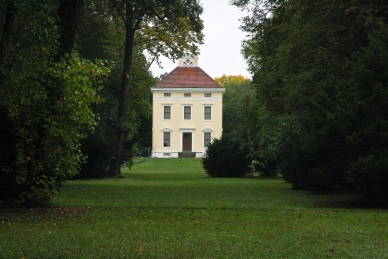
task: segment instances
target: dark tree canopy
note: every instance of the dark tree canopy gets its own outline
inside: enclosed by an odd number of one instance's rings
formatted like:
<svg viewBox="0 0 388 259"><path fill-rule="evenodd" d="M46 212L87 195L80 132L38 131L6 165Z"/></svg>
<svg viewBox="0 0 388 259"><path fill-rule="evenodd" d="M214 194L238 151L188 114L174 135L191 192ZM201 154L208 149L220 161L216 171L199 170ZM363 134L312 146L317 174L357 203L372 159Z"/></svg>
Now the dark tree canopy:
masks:
<svg viewBox="0 0 388 259"><path fill-rule="evenodd" d="M97 119L90 106L102 101L98 93L104 80L111 70L109 63L96 60L95 63L79 57L73 50L75 27L73 19L64 19L61 9L74 4L78 5L78 1L2 1L0 17L7 17L1 20L1 45L0 114L1 123L0 142L4 143L0 157L0 198L15 200L24 203L46 203L57 193L64 180L78 173L79 167L86 157L80 152L80 140L86 136L86 131L94 129ZM77 17L80 8L69 8L74 11L67 11L65 16ZM63 40L66 44L59 44L59 39ZM66 30L59 29L66 26Z"/></svg>
<svg viewBox="0 0 388 259"><path fill-rule="evenodd" d="M151 114L151 102L149 88L156 82L149 70L151 60L157 61L160 54L174 59L186 53L196 54L203 39L201 18L202 8L198 0L179 1L175 0L152 1L106 0L60 0L56 1L42 0L21 1L0 0L0 143L2 147L0 154L0 199L10 199L28 203L46 203L56 194L64 180L72 178L80 172L83 177L102 177L108 175L119 176L122 162L131 157L136 150L137 142L147 145L150 128L138 135L138 128L149 126ZM144 56L145 50L151 57L150 61Z"/></svg>
<svg viewBox="0 0 388 259"><path fill-rule="evenodd" d="M388 169L387 136L388 116L386 112L388 91L386 56L388 49L387 21L388 15L388 4L383 0L367 1L360 0L350 1L314 1L310 0L270 1L253 1L237 0L232 2L239 7L251 10L250 15L243 20L242 29L250 33L250 39L243 43L243 52L254 75L253 82L257 87L258 101L262 107L257 122L260 126L259 141L262 156L279 161L279 165L285 179L293 184L295 188L314 190L346 190L358 193L372 201L388 203Z"/></svg>

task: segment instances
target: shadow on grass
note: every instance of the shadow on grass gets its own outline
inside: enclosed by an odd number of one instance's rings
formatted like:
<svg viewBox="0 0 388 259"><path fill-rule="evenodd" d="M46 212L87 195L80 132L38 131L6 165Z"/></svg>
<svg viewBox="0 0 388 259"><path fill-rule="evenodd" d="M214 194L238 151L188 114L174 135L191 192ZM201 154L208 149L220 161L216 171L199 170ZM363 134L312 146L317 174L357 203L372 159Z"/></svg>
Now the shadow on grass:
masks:
<svg viewBox="0 0 388 259"><path fill-rule="evenodd" d="M318 208L348 209L373 210L388 209L388 205L386 203L376 200L359 196L360 195L345 193L332 193L328 192L314 193L305 191L305 195L313 197L312 199L313 203L312 205ZM321 200L319 196L323 198Z"/></svg>

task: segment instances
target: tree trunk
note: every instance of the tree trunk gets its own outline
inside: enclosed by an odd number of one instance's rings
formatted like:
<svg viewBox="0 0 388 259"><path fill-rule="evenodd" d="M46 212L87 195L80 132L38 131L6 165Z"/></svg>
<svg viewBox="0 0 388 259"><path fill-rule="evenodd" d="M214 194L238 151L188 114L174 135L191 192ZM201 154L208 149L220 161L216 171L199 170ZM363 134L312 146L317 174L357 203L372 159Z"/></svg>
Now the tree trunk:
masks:
<svg viewBox="0 0 388 259"><path fill-rule="evenodd" d="M60 35L59 42L59 49L58 53L54 56L54 61L57 62L63 57L67 54L71 54L74 44L76 35L76 31L79 14L83 5L83 0L61 0L57 13L59 18L58 24L60 31L59 30Z"/></svg>
<svg viewBox="0 0 388 259"><path fill-rule="evenodd" d="M131 5L127 3L126 10L126 19L125 23L126 35L125 45L124 62L121 82L120 93L118 108L118 118L117 116L118 128L116 134L116 145L113 157L112 164L111 176L117 177L121 175L120 169L123 162L122 156L123 152L123 145L125 137L125 132L127 131L126 120L126 114L128 107L129 98L130 82L130 76L132 64L133 52L134 40L135 32L137 28L138 24L135 25L133 15L133 10Z"/></svg>
<svg viewBox="0 0 388 259"><path fill-rule="evenodd" d="M8 46L9 41L14 31L14 25L17 11L14 5L8 2L7 9L2 35L0 42L0 78L4 77L3 76L3 67L6 57Z"/></svg>

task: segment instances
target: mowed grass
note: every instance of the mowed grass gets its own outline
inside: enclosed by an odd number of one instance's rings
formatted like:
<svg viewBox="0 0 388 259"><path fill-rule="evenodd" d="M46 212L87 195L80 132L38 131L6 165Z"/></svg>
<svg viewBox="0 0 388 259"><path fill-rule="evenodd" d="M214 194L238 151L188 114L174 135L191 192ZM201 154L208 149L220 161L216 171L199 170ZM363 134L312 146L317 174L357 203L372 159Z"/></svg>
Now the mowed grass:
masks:
<svg viewBox="0 0 388 259"><path fill-rule="evenodd" d="M242 179L215 179L207 177L203 170L199 159L150 159L145 162L135 165L131 171L124 169L125 178L119 179L69 181L55 198L52 207L29 209L2 207L0 211L0 258L270 258L388 258L388 212L383 210L363 210L350 207L351 196L312 194L306 192L292 190L290 185L279 179L246 178Z"/></svg>

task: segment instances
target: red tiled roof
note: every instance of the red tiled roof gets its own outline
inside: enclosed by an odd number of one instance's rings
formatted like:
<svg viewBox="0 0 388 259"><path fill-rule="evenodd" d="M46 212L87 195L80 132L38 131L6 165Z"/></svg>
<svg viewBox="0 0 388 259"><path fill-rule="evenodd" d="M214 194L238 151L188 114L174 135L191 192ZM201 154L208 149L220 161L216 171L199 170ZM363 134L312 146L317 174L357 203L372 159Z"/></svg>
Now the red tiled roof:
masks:
<svg viewBox="0 0 388 259"><path fill-rule="evenodd" d="M223 88L199 67L180 67L178 66L164 78L160 81L153 87L157 88Z"/></svg>

